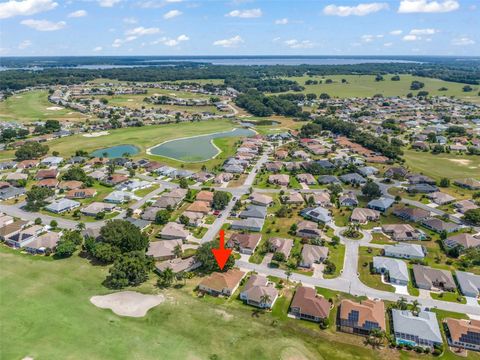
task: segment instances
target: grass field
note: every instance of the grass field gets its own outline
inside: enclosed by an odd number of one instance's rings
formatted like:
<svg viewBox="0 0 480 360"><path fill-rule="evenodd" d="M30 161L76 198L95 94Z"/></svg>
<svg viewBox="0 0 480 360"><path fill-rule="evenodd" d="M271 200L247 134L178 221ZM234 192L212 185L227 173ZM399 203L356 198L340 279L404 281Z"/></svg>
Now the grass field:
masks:
<svg viewBox="0 0 480 360"><path fill-rule="evenodd" d="M15 95L10 97L4 101L0 102L0 121L8 121L29 122L48 119L57 120L80 121L87 119L87 116L73 110L64 108L61 110L52 110L56 105L49 102L48 99L48 92L43 90L36 90Z"/></svg>
<svg viewBox="0 0 480 360"><path fill-rule="evenodd" d="M452 153L448 154L441 154L435 155L428 152L422 152L408 149L404 151L404 157L407 166L411 171L422 173L435 179L446 177L450 179L458 179L467 177L480 178L480 157L478 156L460 155Z"/></svg>
<svg viewBox="0 0 480 360"><path fill-rule="evenodd" d="M97 308L89 302L89 297L112 292L101 285L106 273L106 268L92 265L87 261L76 256L70 259L57 261L38 257L24 256L2 247L0 251L1 277L0 318L2 322L0 329L0 359L19 359L28 356L38 359L120 359L124 358L147 359L267 359L396 359L396 353L388 350L378 351L363 346L361 338L348 335L342 336L320 331L315 324L276 316L271 313L252 315L253 308L245 306L235 299L226 300L209 297L197 299L192 290L197 278L182 289L161 290L167 296L167 301L153 309L143 318L130 318L117 316L110 311ZM153 279L136 290L144 292L161 292L152 286Z"/></svg>
<svg viewBox="0 0 480 360"><path fill-rule="evenodd" d="M474 86L474 91L466 93L461 90L465 84L451 82L430 78L425 78L400 74L400 81L390 81L391 75L384 75L384 81L377 82L374 75L334 75L322 77L318 76L314 76L290 77L289 79L297 81L301 85L305 87L304 93L314 93L318 95L322 93L326 93L333 97L343 98L354 97L370 97L376 94L382 94L385 96L404 96L410 92L414 94L418 92L410 90L410 83L415 80L423 82L426 86L420 90L428 91L430 95L443 96L452 96L466 100L480 103L480 96L478 96L479 86ZM305 81L310 79L313 80L323 80L323 84L313 85L305 85ZM335 82L331 84L325 84L325 79L331 79ZM341 79L346 79L348 83L342 84ZM443 87L447 88L447 91L438 91Z"/></svg>

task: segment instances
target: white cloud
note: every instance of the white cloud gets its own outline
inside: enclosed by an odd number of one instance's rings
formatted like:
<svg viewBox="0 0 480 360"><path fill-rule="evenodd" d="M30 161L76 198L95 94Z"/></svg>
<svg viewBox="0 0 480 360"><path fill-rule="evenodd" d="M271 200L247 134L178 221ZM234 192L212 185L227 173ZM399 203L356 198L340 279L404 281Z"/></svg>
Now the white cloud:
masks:
<svg viewBox="0 0 480 360"><path fill-rule="evenodd" d="M428 28L424 29L412 29L410 32L411 35L432 35L438 32L438 30L431 28Z"/></svg>
<svg viewBox="0 0 480 360"><path fill-rule="evenodd" d="M402 34L404 32L401 30L392 30L394 31L390 31L390 35L398 36Z"/></svg>
<svg viewBox="0 0 480 360"><path fill-rule="evenodd" d="M120 39L115 39L113 43L112 42L112 47L117 48L121 46L124 42L124 40Z"/></svg>
<svg viewBox="0 0 480 360"><path fill-rule="evenodd" d="M126 17L128 18L124 18L123 21L126 24L136 24L138 22L136 18L130 17Z"/></svg>
<svg viewBox="0 0 480 360"><path fill-rule="evenodd" d="M257 18L262 16L262 10L258 8L254 9L242 10L234 10L225 15L226 16L230 17L249 18Z"/></svg>
<svg viewBox="0 0 480 360"><path fill-rule="evenodd" d="M163 18L166 19L171 19L176 17L182 15L182 12L178 10L171 10L169 11L163 15Z"/></svg>
<svg viewBox="0 0 480 360"><path fill-rule="evenodd" d="M283 43L289 47L293 49L303 49L312 48L314 45L312 41L308 40L304 40L290 39L291 40L287 40Z"/></svg>
<svg viewBox="0 0 480 360"><path fill-rule="evenodd" d="M398 13L441 13L450 12L456 10L460 7L459 2L456 0L418 0L402 0L398 9Z"/></svg>
<svg viewBox="0 0 480 360"><path fill-rule="evenodd" d="M391 42L386 42L388 43L384 43L383 46L386 47L390 47L394 44Z"/></svg>
<svg viewBox="0 0 480 360"><path fill-rule="evenodd" d="M276 20L275 19L275 24L278 25L284 25L288 24L289 21L288 18L284 18Z"/></svg>
<svg viewBox="0 0 480 360"><path fill-rule="evenodd" d="M163 37L157 40L150 43L152 45L162 44L166 46L173 47L177 46L182 42L184 42L190 40L190 39L187 35L183 34L176 37L178 38L173 38Z"/></svg>
<svg viewBox="0 0 480 360"><path fill-rule="evenodd" d="M99 52L103 50L103 47L99 46L96 47L92 50L95 52Z"/></svg>
<svg viewBox="0 0 480 360"><path fill-rule="evenodd" d="M29 27L38 31L56 31L62 29L66 26L66 22L65 21L53 22L46 20L40 20L29 19L21 21L21 24Z"/></svg>
<svg viewBox="0 0 480 360"><path fill-rule="evenodd" d="M13 17L18 16L29 16L34 14L51 10L57 7L59 4L51 0L27 0L19 1L11 0L0 4L0 19L4 19Z"/></svg>
<svg viewBox="0 0 480 360"><path fill-rule="evenodd" d="M160 32L160 29L155 27L147 28L140 26L126 31L125 34L131 36L138 36L151 35L156 34Z"/></svg>
<svg viewBox="0 0 480 360"><path fill-rule="evenodd" d="M121 0L98 0L99 6L104 7L112 7L121 2Z"/></svg>
<svg viewBox="0 0 480 360"><path fill-rule="evenodd" d="M464 37L456 38L451 41L452 45L459 46L475 45L475 41L469 37L463 36Z"/></svg>
<svg viewBox="0 0 480 360"><path fill-rule="evenodd" d="M22 50L27 48L31 46L32 44L33 43L29 40L25 40L21 42L18 46L18 48Z"/></svg>
<svg viewBox="0 0 480 360"><path fill-rule="evenodd" d="M381 34L375 35L366 34L361 36L362 41L367 43L370 42L374 41L375 39L379 39L384 37L385 36Z"/></svg>
<svg viewBox="0 0 480 360"><path fill-rule="evenodd" d="M237 35L233 37L232 38L219 40L213 42L214 47L215 46L219 46L227 48L230 48L235 47L241 44L242 43L244 43L244 40L238 35Z"/></svg>
<svg viewBox="0 0 480 360"><path fill-rule="evenodd" d="M323 13L326 15L342 16L342 17L354 15L357 16L363 16L383 10L388 9L388 3L362 3L355 6L339 6L332 4L327 6L323 9Z"/></svg>
<svg viewBox="0 0 480 360"><path fill-rule="evenodd" d="M68 15L69 18L78 18L87 16L87 11L83 10L78 10L73 12L72 12L69 14Z"/></svg>
<svg viewBox="0 0 480 360"><path fill-rule="evenodd" d="M421 38L415 35L408 34L410 35L406 35L401 39L404 41L416 41L421 39Z"/></svg>

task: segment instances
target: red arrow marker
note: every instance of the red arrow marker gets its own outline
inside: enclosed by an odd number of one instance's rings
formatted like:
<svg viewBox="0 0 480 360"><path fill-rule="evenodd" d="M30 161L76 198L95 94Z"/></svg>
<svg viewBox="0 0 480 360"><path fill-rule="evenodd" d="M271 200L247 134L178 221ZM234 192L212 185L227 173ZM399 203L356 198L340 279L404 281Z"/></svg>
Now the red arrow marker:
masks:
<svg viewBox="0 0 480 360"><path fill-rule="evenodd" d="M224 267L232 251L231 249L225 249L225 243L224 239L225 233L223 229L219 232L220 237L220 241L219 248L217 249L212 249L212 252L215 257L215 258L220 269L223 270Z"/></svg>

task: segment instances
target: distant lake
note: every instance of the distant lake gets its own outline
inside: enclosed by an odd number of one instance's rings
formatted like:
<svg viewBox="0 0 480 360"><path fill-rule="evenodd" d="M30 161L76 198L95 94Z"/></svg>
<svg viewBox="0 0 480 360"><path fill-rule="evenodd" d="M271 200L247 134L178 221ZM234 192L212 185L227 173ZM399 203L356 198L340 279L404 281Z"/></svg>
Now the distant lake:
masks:
<svg viewBox="0 0 480 360"><path fill-rule="evenodd" d="M123 156L123 154L127 153L130 155L134 155L140 152L139 151L139 150L136 146L132 145L126 144L124 145L119 145L102 149L97 150L93 152L92 153L93 156L98 157L104 157L105 152L106 153L108 158L118 158Z"/></svg>
<svg viewBox="0 0 480 360"><path fill-rule="evenodd" d="M217 138L238 137L246 137L256 135L253 130L241 128L238 128L230 131L220 132L211 134L173 140L167 141L148 150L153 155L157 155L166 157L185 162L199 162L208 160L218 155L220 151L217 147L213 145L212 141Z"/></svg>

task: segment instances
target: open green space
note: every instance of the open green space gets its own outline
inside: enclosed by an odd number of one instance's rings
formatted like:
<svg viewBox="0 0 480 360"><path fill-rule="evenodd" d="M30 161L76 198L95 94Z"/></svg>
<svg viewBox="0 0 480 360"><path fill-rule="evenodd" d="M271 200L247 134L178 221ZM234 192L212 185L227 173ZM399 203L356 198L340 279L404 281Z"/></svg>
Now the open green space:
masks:
<svg viewBox="0 0 480 360"><path fill-rule="evenodd" d="M381 275L379 274L374 274L371 272L373 260L374 256L381 256L381 249L373 248L360 247L359 250L358 271L360 275L359 277L362 282L363 283L370 287L385 291L395 292L394 286L382 282Z"/></svg>
<svg viewBox="0 0 480 360"><path fill-rule="evenodd" d="M144 318L119 317L110 311L97 308L88 301L91 296L106 294L112 292L101 285L107 271L105 267L91 265L88 261L77 256L64 260L55 261L48 258L25 256L3 247L0 251L1 277L0 318L2 322L0 329L0 357L6 359L20 359L27 356L37 359L118 359L122 358L157 359L234 359L387 359L386 350L373 350L364 346L361 338L347 335L340 337L319 330L317 326L306 326L305 322L287 318L276 318L269 312L253 315L252 308L244 305L234 299L225 300L208 296L199 300L191 291L199 279L194 279L181 289L159 290L152 286L156 276L136 290L149 293L163 293L167 298L166 302L150 310Z"/></svg>
<svg viewBox="0 0 480 360"><path fill-rule="evenodd" d="M435 155L428 152L424 152L407 149L404 152L404 157L407 167L412 171L422 173L437 180L444 177L451 179L458 179L467 177L480 178L480 156L461 155L452 153Z"/></svg>
<svg viewBox="0 0 480 360"><path fill-rule="evenodd" d="M376 94L381 94L385 96L405 96L411 92L415 95L418 91L410 91L410 85L412 81L420 81L426 85L421 90L428 91L430 95L441 96L453 96L461 99L479 103L480 98L477 94L480 89L479 86L473 86L474 90L471 92L463 92L462 88L466 85L465 84L453 82L447 82L439 79L427 78L403 74L400 74L400 81L391 81L392 74L383 75L384 81L375 81L375 75L341 75L313 76L291 77L287 79L298 81L296 82L305 87L304 93L314 93L318 95L322 93L326 93L333 97L343 98L354 97L370 97ZM312 85L305 85L305 81L310 80L322 80L322 84ZM326 79L330 79L334 82L330 84L324 83ZM440 91L439 88L446 88L449 90ZM342 83L342 79L347 80L347 83Z"/></svg>
<svg viewBox="0 0 480 360"><path fill-rule="evenodd" d="M47 119L58 120L80 121L88 118L87 116L71 109L61 107L49 102L48 99L48 92L45 90L35 90L13 95L5 100L0 102L0 121L6 121L29 122L47 120Z"/></svg>

